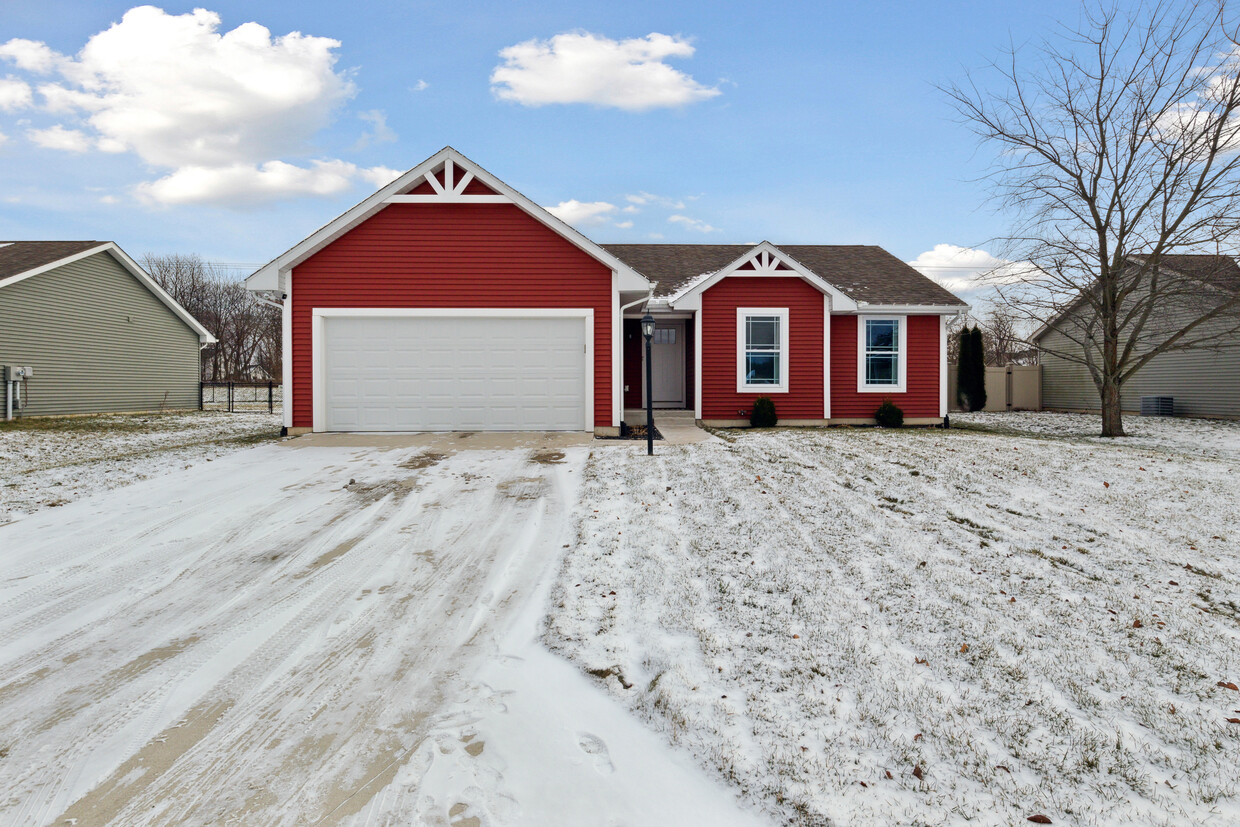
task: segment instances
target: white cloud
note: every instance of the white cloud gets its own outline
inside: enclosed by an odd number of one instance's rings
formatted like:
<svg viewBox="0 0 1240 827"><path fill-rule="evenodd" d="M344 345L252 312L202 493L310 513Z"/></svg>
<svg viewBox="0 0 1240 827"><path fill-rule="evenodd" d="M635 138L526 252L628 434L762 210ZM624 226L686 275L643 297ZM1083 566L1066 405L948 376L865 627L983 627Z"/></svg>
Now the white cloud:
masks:
<svg viewBox="0 0 1240 827"><path fill-rule="evenodd" d="M551 214L573 226L585 226L598 225L606 222L609 215L616 211L616 205L604 201L590 202L582 202L572 199L546 208Z"/></svg>
<svg viewBox="0 0 1240 827"><path fill-rule="evenodd" d="M663 107L678 107L717 96L720 89L706 86L665 63L666 58L691 58L695 50L688 40L679 37L653 33L641 38L614 40L587 32L557 34L548 40L531 39L499 51L503 63L494 69L490 78L493 93L499 98L530 106L582 103L639 111Z"/></svg>
<svg viewBox="0 0 1240 827"><path fill-rule="evenodd" d="M355 145L353 149L361 149L373 144L397 141L397 134L387 125L385 113L380 109L358 112L358 118L371 124L371 129L363 133Z"/></svg>
<svg viewBox="0 0 1240 827"><path fill-rule="evenodd" d="M307 155L315 136L356 92L348 73L336 71L338 40L295 32L275 37L262 25L250 21L222 33L219 14L200 8L184 15L171 15L151 5L129 9L118 23L92 36L75 57L66 57L35 41L15 39L0 45L0 55L24 71L58 76L37 88L46 110L80 118L79 129L32 130L31 137L42 145L77 151L132 152L151 166L169 171L164 177L139 185L137 193L146 202L247 204L310 194L332 195L360 181L390 180L388 169L359 167L346 161L320 160L300 165L280 159ZM358 115L372 125L359 143L372 144L396 139L382 112L374 110Z"/></svg>
<svg viewBox="0 0 1240 827"><path fill-rule="evenodd" d="M420 92L426 90L430 84L426 81L420 78L410 89L410 91L415 92Z"/></svg>
<svg viewBox="0 0 1240 827"><path fill-rule="evenodd" d="M30 86L22 80L10 76L0 80L0 111L10 111L31 106L33 102L33 94Z"/></svg>
<svg viewBox="0 0 1240 827"><path fill-rule="evenodd" d="M674 214L668 218L668 222L678 224L688 229L703 233L719 232L719 229L701 220L692 218L681 214Z"/></svg>
<svg viewBox="0 0 1240 827"><path fill-rule="evenodd" d="M356 179L387 183L401 173L381 167L364 169L342 160L316 160L307 168L280 161L270 161L256 165L243 163L222 167L185 166L158 180L141 184L136 189L137 196L145 202L165 205L208 204L235 206L251 206L297 195L324 196L335 195L350 188Z"/></svg>
<svg viewBox="0 0 1240 827"><path fill-rule="evenodd" d="M99 198L100 203L107 205L113 205L119 203L119 199L113 195L104 195Z"/></svg>
<svg viewBox="0 0 1240 827"><path fill-rule="evenodd" d="M625 195L626 200L630 202L630 208L633 212L637 212L639 207L650 205L659 206L674 210L683 210L686 203L682 200L654 194L643 191L636 194Z"/></svg>
<svg viewBox="0 0 1240 827"><path fill-rule="evenodd" d="M223 165L261 161L285 153L301 151L307 139L328 123L334 109L355 92L352 83L334 71L336 40L293 33L273 39L268 29L254 22L219 35L220 16L200 8L186 15L170 15L150 5L129 10L120 22L90 38L78 57L58 67L67 84L59 87L57 104L83 110L100 136L125 144L148 162L162 166ZM58 94L54 85L44 94Z"/></svg>
<svg viewBox="0 0 1240 827"><path fill-rule="evenodd" d="M404 173L404 170L399 170L381 166L376 166L369 168L361 168L357 170L358 177L369 183L377 190L387 185Z"/></svg>
<svg viewBox="0 0 1240 827"><path fill-rule="evenodd" d="M625 220L627 221L617 222L615 224L616 227L624 229L629 229L633 227L635 223L631 220Z"/></svg>
<svg viewBox="0 0 1240 827"><path fill-rule="evenodd" d="M908 264L952 292L962 294L983 290L996 280L1013 280L1020 277L1024 270L1017 263L996 257L984 250L942 243L924 252Z"/></svg>
<svg viewBox="0 0 1240 827"><path fill-rule="evenodd" d="M7 134L3 133L0 133L0 146L2 146L10 140Z"/></svg>
<svg viewBox="0 0 1240 827"><path fill-rule="evenodd" d="M50 72L63 58L44 43L20 38L14 38L0 45L0 58L11 60L21 70L44 74Z"/></svg>
<svg viewBox="0 0 1240 827"><path fill-rule="evenodd" d="M46 129L31 129L27 131L27 137L33 142L42 148L78 153L88 152L92 144L89 138L84 132L74 129L68 129L61 125L56 125Z"/></svg>

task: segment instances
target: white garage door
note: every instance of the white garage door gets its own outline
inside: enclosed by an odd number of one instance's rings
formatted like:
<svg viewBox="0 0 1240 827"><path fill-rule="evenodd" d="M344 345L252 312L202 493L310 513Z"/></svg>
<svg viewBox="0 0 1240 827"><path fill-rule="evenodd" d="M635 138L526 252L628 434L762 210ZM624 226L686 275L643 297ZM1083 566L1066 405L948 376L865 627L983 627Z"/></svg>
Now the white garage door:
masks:
<svg viewBox="0 0 1240 827"><path fill-rule="evenodd" d="M327 431L585 430L586 384L585 323L581 317L513 318L509 317L327 316L322 319L323 411Z"/></svg>

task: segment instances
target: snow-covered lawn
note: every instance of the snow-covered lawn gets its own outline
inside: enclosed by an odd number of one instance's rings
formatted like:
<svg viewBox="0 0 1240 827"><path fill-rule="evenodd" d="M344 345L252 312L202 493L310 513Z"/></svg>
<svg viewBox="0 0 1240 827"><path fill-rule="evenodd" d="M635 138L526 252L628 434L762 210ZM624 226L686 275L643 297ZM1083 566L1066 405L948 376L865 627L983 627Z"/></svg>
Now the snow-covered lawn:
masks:
<svg viewBox="0 0 1240 827"><path fill-rule="evenodd" d="M582 446L470 450L468 434L442 447L314 447L307 439L260 445L0 525L0 825L343 824L491 825L676 824L748 825L762 823L737 805L735 793L626 712L589 679L539 643L550 586L573 533L573 513L589 448Z"/></svg>
<svg viewBox="0 0 1240 827"><path fill-rule="evenodd" d="M803 824L1015 824L1042 813L1058 824L1237 824L1240 812L1240 423L1128 418L1129 440L1101 440L1094 417L1050 414L960 416L955 430L724 431L720 443L659 448L653 461L637 450L596 451L586 476L577 537L554 589L546 639L672 742L683 746L777 820Z"/></svg>
<svg viewBox="0 0 1240 827"><path fill-rule="evenodd" d="M0 525L45 508L61 506L85 496L210 460L279 435L281 424L278 408L276 414L258 413L191 412L34 419L0 424Z"/></svg>

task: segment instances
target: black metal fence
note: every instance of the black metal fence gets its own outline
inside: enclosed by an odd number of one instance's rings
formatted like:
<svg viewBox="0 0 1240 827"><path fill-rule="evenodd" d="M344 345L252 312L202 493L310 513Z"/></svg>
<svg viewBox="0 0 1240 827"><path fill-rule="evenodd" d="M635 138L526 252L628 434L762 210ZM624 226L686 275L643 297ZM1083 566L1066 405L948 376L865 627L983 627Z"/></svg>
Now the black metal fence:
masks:
<svg viewBox="0 0 1240 827"><path fill-rule="evenodd" d="M265 411L273 414L278 406L282 406L282 384L270 382L200 382L200 410L221 410L229 412L254 411Z"/></svg>

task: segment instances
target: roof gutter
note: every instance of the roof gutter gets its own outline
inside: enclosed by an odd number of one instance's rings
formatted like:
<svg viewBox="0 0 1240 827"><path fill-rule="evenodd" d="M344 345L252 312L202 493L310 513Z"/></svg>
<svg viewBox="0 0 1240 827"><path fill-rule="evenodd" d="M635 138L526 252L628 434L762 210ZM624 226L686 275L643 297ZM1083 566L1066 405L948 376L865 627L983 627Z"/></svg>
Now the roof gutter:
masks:
<svg viewBox="0 0 1240 827"><path fill-rule="evenodd" d="M647 295L647 296L621 306L619 310L622 318L623 316L623 312L629 308L640 304L649 302L653 300L653 287L651 287Z"/></svg>
<svg viewBox="0 0 1240 827"><path fill-rule="evenodd" d="M260 303L280 310L284 310L284 305L280 302L274 301L265 297L262 293L273 293L279 291L261 291L263 292L252 291L254 300ZM283 298L285 294L281 294Z"/></svg>

